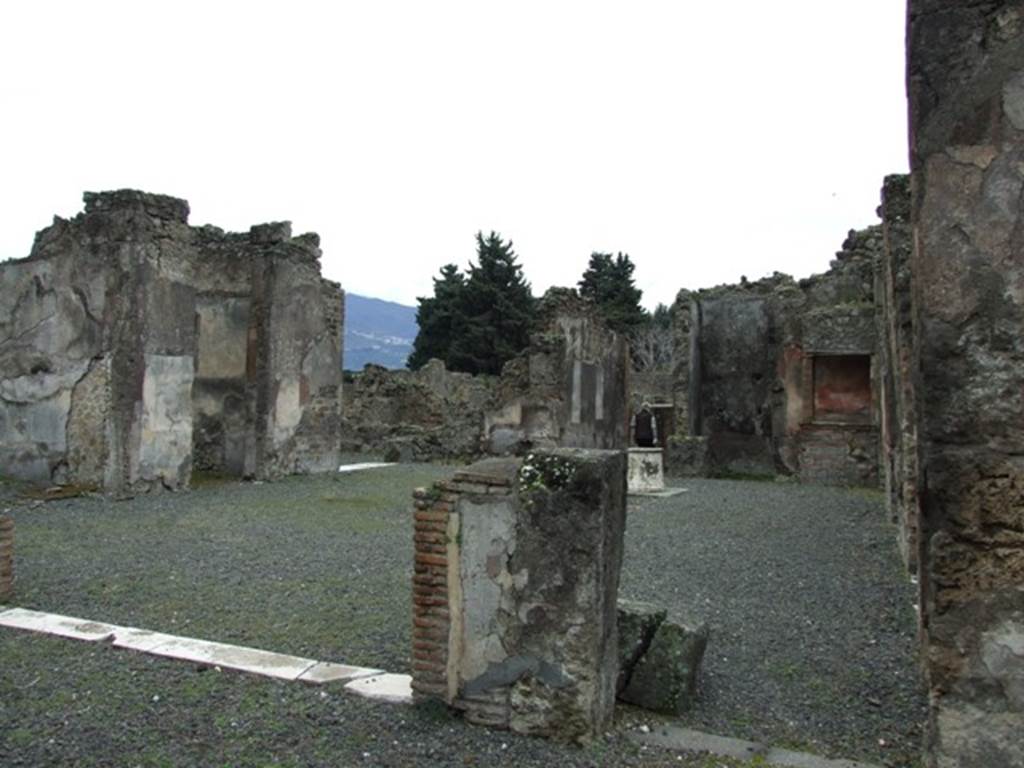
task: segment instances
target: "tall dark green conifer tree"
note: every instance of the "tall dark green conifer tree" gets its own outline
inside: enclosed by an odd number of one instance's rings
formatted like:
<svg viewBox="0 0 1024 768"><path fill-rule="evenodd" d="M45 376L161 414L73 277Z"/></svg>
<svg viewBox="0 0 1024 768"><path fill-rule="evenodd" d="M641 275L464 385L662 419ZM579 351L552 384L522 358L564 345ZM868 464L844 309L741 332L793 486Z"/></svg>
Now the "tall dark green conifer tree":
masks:
<svg viewBox="0 0 1024 768"><path fill-rule="evenodd" d="M611 254L593 252L587 268L578 284L580 295L591 300L597 305L609 327L619 333L630 335L646 322L647 314L639 303L643 292L634 285L633 274L635 266L627 254L619 253L614 258Z"/></svg>
<svg viewBox="0 0 1024 768"><path fill-rule="evenodd" d="M477 373L499 373L504 363L524 350L528 346L535 301L510 243L506 243L493 231L486 238L478 231L476 264L470 263L467 275L463 275L453 263L441 268L441 278L434 278L434 297L420 298L417 316L419 331L407 364L409 368L417 369L433 357L443 360L449 370Z"/></svg>
<svg viewBox="0 0 1024 768"><path fill-rule="evenodd" d="M461 331L465 324L461 313L464 300L465 278L455 264L447 264L440 270L441 278L434 278L434 297L418 297L417 322L419 330L407 363L408 368L415 370L420 368L432 358L439 358L450 368L450 353L455 335Z"/></svg>
<svg viewBox="0 0 1024 768"><path fill-rule="evenodd" d="M528 346L534 306L530 285L526 282L510 241L506 243L493 231L485 238L481 232L477 233L477 264L470 264L463 297L462 312L466 326L454 337L451 353L451 368L467 372L498 374L506 361L516 356Z"/></svg>

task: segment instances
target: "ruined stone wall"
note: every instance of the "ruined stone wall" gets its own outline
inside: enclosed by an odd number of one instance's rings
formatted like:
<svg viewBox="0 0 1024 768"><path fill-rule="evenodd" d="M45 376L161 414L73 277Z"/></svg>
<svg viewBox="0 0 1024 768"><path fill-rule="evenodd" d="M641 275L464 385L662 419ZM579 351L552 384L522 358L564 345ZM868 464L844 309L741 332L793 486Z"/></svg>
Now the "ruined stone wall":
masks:
<svg viewBox="0 0 1024 768"><path fill-rule="evenodd" d="M895 175L885 178L880 211L883 219L884 250L877 264L876 285L880 398L882 457L887 503L892 518L898 525L900 552L909 570L916 571L917 555L917 423L912 382L913 342L910 278L911 233L910 228L910 176Z"/></svg>
<svg viewBox="0 0 1024 768"><path fill-rule="evenodd" d="M974 767L1024 765L1024 526L1024 137L1024 3L910 0L908 33L912 187L914 341L921 519L919 564L925 665L930 690L929 765Z"/></svg>
<svg viewBox="0 0 1024 768"><path fill-rule="evenodd" d="M486 415L484 438L489 453L496 454L519 452L535 447L563 447L621 449L628 445L628 395L631 364L626 340L608 329L590 304L568 289L550 289L540 303L537 333L533 334L530 346L522 355L506 364L502 372L497 394L497 409Z"/></svg>
<svg viewBox="0 0 1024 768"><path fill-rule="evenodd" d="M332 465L337 452L338 358L328 367L327 358L340 348L340 321L325 322L341 290L322 292L315 235L289 240L286 227L270 227L285 236L268 240L259 226L247 234L226 234L213 227L190 227L186 201L129 190L85 194L85 211L71 220L59 219L38 234L30 257L0 264L0 462L9 474L31 480L80 483L118 492L143 488L187 486L194 466L265 476ZM316 426L259 421L258 394L286 373L315 385L300 405L313 411L331 391L335 402L323 419L306 419ZM304 298L296 311L302 322L276 325L264 322L253 308L286 310L296 294ZM257 355L283 336L293 337L300 363L281 355ZM274 259L286 265L268 280L258 278L266 262ZM271 451L260 451L272 426ZM301 443L302 434L318 434L320 439Z"/></svg>
<svg viewBox="0 0 1024 768"><path fill-rule="evenodd" d="M254 287L259 315L255 323L259 327L257 359L263 362L258 369L256 408L256 442L254 474L273 477L296 472L329 471L336 468L341 426L341 355L340 286L321 280L319 266L319 238L314 234L290 238L290 227L280 229L267 227L256 236L271 246L255 265Z"/></svg>
<svg viewBox="0 0 1024 768"><path fill-rule="evenodd" d="M415 549L413 585L413 692L417 698L437 699L464 711L469 722L580 742L600 737L612 719L618 670L616 601L623 548L626 497L624 452L563 449L532 454L523 459L489 459L458 472L453 479L415 493Z"/></svg>
<svg viewBox="0 0 1024 768"><path fill-rule="evenodd" d="M794 474L808 482L873 485L878 482L878 433L874 395L878 370L873 359L876 347L873 267L883 245L880 226L851 233L827 273L798 281L779 273L760 281L678 294L674 316L676 434L668 441L667 468L672 474Z"/></svg>

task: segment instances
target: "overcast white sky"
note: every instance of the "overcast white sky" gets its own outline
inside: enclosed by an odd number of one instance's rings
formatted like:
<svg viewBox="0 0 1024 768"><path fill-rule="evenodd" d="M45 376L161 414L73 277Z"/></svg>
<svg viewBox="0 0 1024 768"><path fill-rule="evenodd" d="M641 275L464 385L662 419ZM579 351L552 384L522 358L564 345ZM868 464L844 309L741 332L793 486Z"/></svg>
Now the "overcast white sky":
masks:
<svg viewBox="0 0 1024 768"><path fill-rule="evenodd" d="M904 4L898 0L733 0L726 2L393 1L355 2L34 1L0 5L0 260L28 255L35 230L81 211L81 191L131 187L183 197L191 202L191 222L240 231L262 221L291 219L296 233L315 229L322 237L324 273L352 292L409 303L429 292L441 264L473 259L475 231L495 229L512 240L536 294L553 285L575 285L593 250L629 252L647 306L670 302L680 287L696 288L784 271L799 277L825 270L849 228L873 224L882 176L907 169L903 55Z"/></svg>

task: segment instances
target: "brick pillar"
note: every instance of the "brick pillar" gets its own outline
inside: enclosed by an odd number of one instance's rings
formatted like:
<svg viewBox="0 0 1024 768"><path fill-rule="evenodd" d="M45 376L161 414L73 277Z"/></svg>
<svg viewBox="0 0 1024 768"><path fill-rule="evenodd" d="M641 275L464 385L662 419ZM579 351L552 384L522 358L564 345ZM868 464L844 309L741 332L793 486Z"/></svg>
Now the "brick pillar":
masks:
<svg viewBox="0 0 1024 768"><path fill-rule="evenodd" d="M413 692L417 699L437 699L463 711L468 722L577 742L599 737L611 722L618 668L616 606L625 516L626 462L625 452L563 449L529 455L521 465L518 459L488 459L458 472L452 479L415 492L415 546L413 598Z"/></svg>
<svg viewBox="0 0 1024 768"><path fill-rule="evenodd" d="M14 565L14 519L9 516L0 516L0 602L5 602L13 597Z"/></svg>
<svg viewBox="0 0 1024 768"><path fill-rule="evenodd" d="M414 549L413 602L413 692L416 699L438 697L450 702L446 684L450 623L449 618L448 575L449 521L456 496L440 483L430 490L419 488L414 493Z"/></svg>

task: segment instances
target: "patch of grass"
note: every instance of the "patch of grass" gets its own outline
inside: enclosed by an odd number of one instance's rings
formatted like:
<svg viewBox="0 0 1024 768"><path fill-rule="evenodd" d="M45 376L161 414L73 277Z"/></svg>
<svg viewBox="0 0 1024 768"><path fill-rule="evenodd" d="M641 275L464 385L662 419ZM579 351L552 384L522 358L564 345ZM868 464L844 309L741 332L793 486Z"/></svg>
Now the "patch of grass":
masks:
<svg viewBox="0 0 1024 768"><path fill-rule="evenodd" d="M241 482L241 478L237 476L221 471L202 470L200 471L193 471L190 482L192 489L197 489L206 488Z"/></svg>

